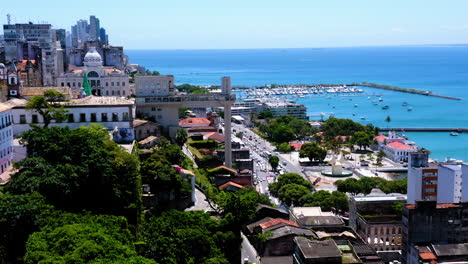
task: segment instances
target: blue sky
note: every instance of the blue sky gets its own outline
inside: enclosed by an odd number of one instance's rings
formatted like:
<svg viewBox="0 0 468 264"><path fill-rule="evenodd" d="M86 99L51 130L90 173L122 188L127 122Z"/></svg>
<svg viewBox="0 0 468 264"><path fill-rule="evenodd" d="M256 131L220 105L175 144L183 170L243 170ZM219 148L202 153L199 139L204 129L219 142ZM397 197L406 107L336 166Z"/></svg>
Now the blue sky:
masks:
<svg viewBox="0 0 468 264"><path fill-rule="evenodd" d="M291 0L287 1L265 0L172 0L168 1L152 0L127 1L117 0L110 1L98 0L65 1L49 0L24 0L14 5L3 5L0 9L0 23L5 24L7 12L11 14L12 22L19 23L30 21L37 22L46 21L56 28L65 28L69 30L71 25L81 18L89 19L89 15L96 15L108 32L111 44L116 45L124 45L126 49L215 49L238 48L290 48L368 46L436 44L457 44L468 43L468 0L395 0L389 1L367 0Z"/></svg>

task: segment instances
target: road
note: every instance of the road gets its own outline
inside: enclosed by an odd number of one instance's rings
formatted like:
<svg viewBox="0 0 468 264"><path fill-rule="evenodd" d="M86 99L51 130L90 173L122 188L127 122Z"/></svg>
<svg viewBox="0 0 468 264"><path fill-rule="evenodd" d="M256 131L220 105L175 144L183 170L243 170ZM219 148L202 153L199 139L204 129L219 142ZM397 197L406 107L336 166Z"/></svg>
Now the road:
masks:
<svg viewBox="0 0 468 264"><path fill-rule="evenodd" d="M263 139L259 136L243 125L233 123L232 128L235 133L239 132L243 132L243 137L242 139L245 147L250 149L251 157L255 160L254 169L254 178L257 182L257 189L260 193L269 194L268 185L270 183L276 181L277 175L272 170L266 155L261 155L266 151L268 151L274 155L278 156L280 160L280 168L286 173L296 173L305 177L302 171L302 167L293 164L287 159L275 152L276 148L267 141ZM278 199L270 196L270 200L275 204L279 205ZM262 166L266 168L262 171Z"/></svg>
<svg viewBox="0 0 468 264"><path fill-rule="evenodd" d="M242 247L241 252L241 256L242 262L240 263L244 263L244 260L248 260L248 261L256 264L259 263L258 258L259 258L257 252L253 246L250 243L245 235L241 232L241 236L243 240L241 246Z"/></svg>

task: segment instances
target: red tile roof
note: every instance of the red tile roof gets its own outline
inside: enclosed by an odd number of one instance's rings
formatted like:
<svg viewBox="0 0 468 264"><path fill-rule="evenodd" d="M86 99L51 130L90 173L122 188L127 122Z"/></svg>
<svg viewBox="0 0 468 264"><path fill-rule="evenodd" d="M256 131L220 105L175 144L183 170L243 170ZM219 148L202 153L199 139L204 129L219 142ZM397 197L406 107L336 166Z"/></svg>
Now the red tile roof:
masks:
<svg viewBox="0 0 468 264"><path fill-rule="evenodd" d="M235 174L237 174L237 170L236 170L232 168L227 167L227 166L226 166L223 165L219 166L211 170L211 171L220 169L224 169L229 171Z"/></svg>
<svg viewBox="0 0 468 264"><path fill-rule="evenodd" d="M211 126L199 126L197 127L193 127L187 128L188 131L195 130L203 130L216 131L216 128Z"/></svg>
<svg viewBox="0 0 468 264"><path fill-rule="evenodd" d="M232 186L236 187L240 189L242 189L245 187L241 185L231 181L230 181L226 183L218 187L218 188L222 190L228 187L228 186Z"/></svg>
<svg viewBox="0 0 468 264"><path fill-rule="evenodd" d="M375 137L375 141L376 139L379 143L380 142L384 143L386 136L381 134L379 134L379 135Z"/></svg>
<svg viewBox="0 0 468 264"><path fill-rule="evenodd" d="M261 224L260 225L261 228L264 229L280 224L284 224L297 227L300 227L297 223L280 218L276 218L276 219L271 220L267 222L265 222Z"/></svg>
<svg viewBox="0 0 468 264"><path fill-rule="evenodd" d="M410 146L400 142L396 141L388 144L386 145L388 146L395 149L402 150L411 150L414 148Z"/></svg>
<svg viewBox="0 0 468 264"><path fill-rule="evenodd" d="M289 145L295 149L296 150L300 150L303 144L296 142L289 142Z"/></svg>
<svg viewBox="0 0 468 264"><path fill-rule="evenodd" d="M179 126L206 126L210 125L211 121L205 118L201 117L190 117L179 121Z"/></svg>
<svg viewBox="0 0 468 264"><path fill-rule="evenodd" d="M420 258L424 260L436 260L437 258L434 253L430 252L421 252L423 253L419 253Z"/></svg>
<svg viewBox="0 0 468 264"><path fill-rule="evenodd" d="M225 140L224 135L221 134L217 132L208 132L206 133L202 133L204 136L205 137L209 139L212 139L220 143L224 142Z"/></svg>

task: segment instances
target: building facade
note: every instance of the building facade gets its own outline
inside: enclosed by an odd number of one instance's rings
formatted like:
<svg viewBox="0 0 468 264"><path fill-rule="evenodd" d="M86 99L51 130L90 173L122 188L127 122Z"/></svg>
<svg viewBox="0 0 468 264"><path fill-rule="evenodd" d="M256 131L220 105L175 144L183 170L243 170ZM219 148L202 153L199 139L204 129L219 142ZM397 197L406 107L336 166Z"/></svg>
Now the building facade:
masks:
<svg viewBox="0 0 468 264"><path fill-rule="evenodd" d="M4 185L9 178L9 175L3 175L8 174L8 170L12 167L13 153L13 140L12 119L12 115L11 106L4 103L0 103L0 185Z"/></svg>
<svg viewBox="0 0 468 264"><path fill-rule="evenodd" d="M103 61L101 56L93 46L88 52L84 58L84 67L74 67L67 72L60 75L57 79L57 86L66 87L70 87L75 90L80 90L83 86L83 80L85 74L92 89L92 94L98 96L121 96L126 97L131 95L129 84L129 79L128 75L125 71L115 68L116 67L103 66Z"/></svg>
<svg viewBox="0 0 468 264"><path fill-rule="evenodd" d="M51 126L66 126L72 129L82 126L88 126L92 124L101 124L108 129L114 131L114 139L118 140L127 141L134 140L133 121L135 118L135 105L133 101L116 97L103 97L89 96L79 99L73 99L68 102L64 102L65 108L68 112L67 119L62 122L58 122L52 121ZM6 102L12 107L13 124L13 135L18 135L32 128L29 124L43 125L43 118L34 110L30 110L25 108L27 101L23 99L13 99ZM115 131L116 127L118 131Z"/></svg>
<svg viewBox="0 0 468 264"><path fill-rule="evenodd" d="M468 201L468 187L464 186L464 185L468 184L468 165L466 164L457 165L451 164L446 164L442 165L439 165L438 170L437 203L459 203L463 201Z"/></svg>
<svg viewBox="0 0 468 264"><path fill-rule="evenodd" d="M403 259L409 264L413 264L420 252L415 250L417 245L426 245L432 243L444 244L457 243L463 243L468 241L468 202L453 204L439 204L435 201L417 201L416 204L410 204L405 206L403 212L403 245L402 249L403 253Z"/></svg>
<svg viewBox="0 0 468 264"><path fill-rule="evenodd" d="M437 189L438 179L438 170L437 165L433 164L429 164L428 159L428 153L411 153L408 164L408 173L407 196L407 204L415 204L417 200L437 200L437 195L438 187Z"/></svg>
<svg viewBox="0 0 468 264"><path fill-rule="evenodd" d="M361 237L365 241L377 251L401 250L402 242L402 227L401 214L395 211L393 207L396 203L406 204L406 196L401 194L387 195L382 192L378 193L372 191L370 195L364 196L356 196L350 198L350 220L349 224Z"/></svg>

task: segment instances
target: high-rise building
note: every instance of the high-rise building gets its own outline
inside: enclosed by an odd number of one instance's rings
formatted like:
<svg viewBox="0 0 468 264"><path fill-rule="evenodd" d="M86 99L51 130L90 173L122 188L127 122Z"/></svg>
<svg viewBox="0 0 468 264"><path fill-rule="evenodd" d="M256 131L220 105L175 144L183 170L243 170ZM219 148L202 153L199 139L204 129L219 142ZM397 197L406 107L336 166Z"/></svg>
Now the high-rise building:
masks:
<svg viewBox="0 0 468 264"><path fill-rule="evenodd" d="M80 19L82 20L77 21L77 35L78 45L80 45L89 40L89 26L87 20Z"/></svg>
<svg viewBox="0 0 468 264"><path fill-rule="evenodd" d="M89 38L91 41L95 41L99 40L100 32L100 23L99 19L94 16L90 16L89 33Z"/></svg>
<svg viewBox="0 0 468 264"><path fill-rule="evenodd" d="M427 245L431 243L437 244L458 243L463 243L468 241L468 203L453 203L437 204L437 201L417 201L416 204L409 204L404 207L402 220L403 224L403 260L408 264L416 264L419 254L416 246L421 245Z"/></svg>
<svg viewBox="0 0 468 264"><path fill-rule="evenodd" d="M464 201L468 201L468 187L466 187L468 180L468 164L457 165L448 164L444 165L440 165L438 168L438 175L437 198L437 203L458 203Z"/></svg>
<svg viewBox="0 0 468 264"><path fill-rule="evenodd" d="M433 164L429 164L428 159L428 153L411 153L409 158L408 167L407 201L408 204L415 204L416 200L437 200L437 190L438 172L437 165Z"/></svg>
<svg viewBox="0 0 468 264"><path fill-rule="evenodd" d="M108 43L106 31L104 28L100 28L100 39L99 37L101 45L108 45Z"/></svg>
<svg viewBox="0 0 468 264"><path fill-rule="evenodd" d="M75 25L71 27L71 46L74 48L78 48L78 27L79 26Z"/></svg>

